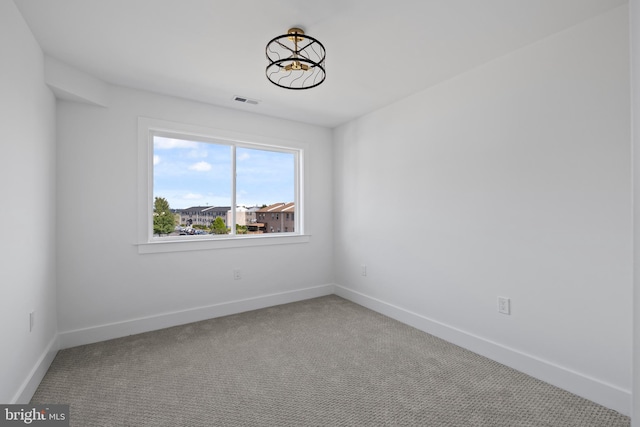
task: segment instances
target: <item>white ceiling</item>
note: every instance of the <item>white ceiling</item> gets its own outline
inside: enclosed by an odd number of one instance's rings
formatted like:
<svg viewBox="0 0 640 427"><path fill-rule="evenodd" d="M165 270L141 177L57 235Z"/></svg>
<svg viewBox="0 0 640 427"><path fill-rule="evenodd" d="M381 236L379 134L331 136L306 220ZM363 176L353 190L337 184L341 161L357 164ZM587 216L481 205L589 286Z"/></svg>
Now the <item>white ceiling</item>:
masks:
<svg viewBox="0 0 640 427"><path fill-rule="evenodd" d="M46 54L109 83L171 95L227 107L333 127L438 83L502 55L560 31L627 2L623 0L333 0L226 0L14 0ZM323 43L327 51L327 80L317 88L295 91L278 88L265 78L265 45L271 38L284 33L292 26L299 26ZM258 99L259 105L242 104L232 100L234 95Z"/></svg>

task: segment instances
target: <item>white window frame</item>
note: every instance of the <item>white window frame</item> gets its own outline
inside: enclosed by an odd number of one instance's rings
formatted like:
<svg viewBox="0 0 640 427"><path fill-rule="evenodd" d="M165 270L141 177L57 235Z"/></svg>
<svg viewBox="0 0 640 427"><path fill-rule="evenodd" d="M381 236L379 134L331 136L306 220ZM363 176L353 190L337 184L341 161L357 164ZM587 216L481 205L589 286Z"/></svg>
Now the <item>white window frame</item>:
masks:
<svg viewBox="0 0 640 427"><path fill-rule="evenodd" d="M307 147L306 143L247 134L199 126L143 117L138 117L138 232L137 247L140 254L231 248L286 244L309 242L310 236L304 233L304 152ZM230 145L232 149L232 182L231 207L236 206L236 163L235 148L240 147L293 153L295 157L294 201L298 214L295 223L295 232L238 235L232 225L230 234L226 235L176 236L158 238L153 235L153 140L153 136L164 136ZM232 215L232 223L235 224L235 209L231 209Z"/></svg>

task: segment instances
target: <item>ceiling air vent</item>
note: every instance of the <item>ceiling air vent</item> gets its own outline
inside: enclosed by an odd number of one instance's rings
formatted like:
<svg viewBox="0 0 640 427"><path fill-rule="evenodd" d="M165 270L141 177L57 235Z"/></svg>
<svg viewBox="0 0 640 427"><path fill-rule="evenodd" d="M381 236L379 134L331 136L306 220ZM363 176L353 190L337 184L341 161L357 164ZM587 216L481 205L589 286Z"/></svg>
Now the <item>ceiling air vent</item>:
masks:
<svg viewBox="0 0 640 427"><path fill-rule="evenodd" d="M255 105L259 104L259 101L245 97L238 96L234 96L233 100L238 102Z"/></svg>

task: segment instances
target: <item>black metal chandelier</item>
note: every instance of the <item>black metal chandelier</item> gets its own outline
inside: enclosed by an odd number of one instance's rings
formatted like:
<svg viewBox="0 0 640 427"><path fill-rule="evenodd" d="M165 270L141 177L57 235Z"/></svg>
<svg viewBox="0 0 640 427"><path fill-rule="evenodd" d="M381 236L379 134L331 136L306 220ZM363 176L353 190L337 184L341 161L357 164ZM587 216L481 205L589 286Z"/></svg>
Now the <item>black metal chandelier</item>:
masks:
<svg viewBox="0 0 640 427"><path fill-rule="evenodd" d="M266 69L266 76L272 83L282 88L298 90L313 88L325 81L325 48L319 41L312 37L305 35L303 30L299 28L290 28L286 34L274 38L266 45L266 55L268 62Z"/></svg>

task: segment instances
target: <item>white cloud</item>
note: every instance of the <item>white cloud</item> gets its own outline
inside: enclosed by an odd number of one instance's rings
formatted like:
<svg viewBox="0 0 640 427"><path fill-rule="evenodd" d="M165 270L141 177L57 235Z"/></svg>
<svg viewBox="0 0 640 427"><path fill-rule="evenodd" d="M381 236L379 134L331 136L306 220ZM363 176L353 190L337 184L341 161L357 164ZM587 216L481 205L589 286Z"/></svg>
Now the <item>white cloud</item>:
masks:
<svg viewBox="0 0 640 427"><path fill-rule="evenodd" d="M162 149L185 148L197 148L198 144L197 142L184 140L161 137L154 137L154 149Z"/></svg>
<svg viewBox="0 0 640 427"><path fill-rule="evenodd" d="M246 160L250 158L251 156L246 152L247 151L243 152L237 156L237 160L240 161Z"/></svg>
<svg viewBox="0 0 640 427"><path fill-rule="evenodd" d="M196 163L189 166L189 170L197 171L199 172L203 172L208 171L212 169L212 165L204 161L203 161Z"/></svg>
<svg viewBox="0 0 640 427"><path fill-rule="evenodd" d="M189 193L185 195L184 195L183 199L188 200L198 200L203 198L204 197L200 194Z"/></svg>
<svg viewBox="0 0 640 427"><path fill-rule="evenodd" d="M154 155L153 158L153 164L154 166L160 163L161 159L160 156L156 155Z"/></svg>

